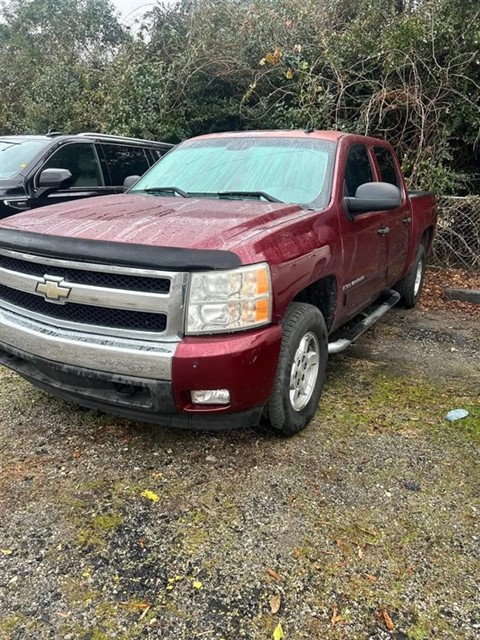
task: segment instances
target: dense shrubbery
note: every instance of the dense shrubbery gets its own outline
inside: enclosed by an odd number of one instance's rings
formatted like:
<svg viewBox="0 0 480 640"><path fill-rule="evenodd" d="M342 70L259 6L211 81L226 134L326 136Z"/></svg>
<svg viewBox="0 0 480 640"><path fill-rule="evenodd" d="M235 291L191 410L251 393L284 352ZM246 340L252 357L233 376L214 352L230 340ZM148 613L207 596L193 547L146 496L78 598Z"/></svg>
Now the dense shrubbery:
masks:
<svg viewBox="0 0 480 640"><path fill-rule="evenodd" d="M107 0L10 0L0 15L0 132L43 132L52 127L67 132L89 129L177 141L187 136L216 130L275 127L303 127L310 120L317 128L334 128L385 137L395 145L411 185L431 188L442 193L468 192L478 188L480 111L480 11L477 0L183 0L172 6L157 6L145 19L143 26L133 36L120 26Z"/></svg>

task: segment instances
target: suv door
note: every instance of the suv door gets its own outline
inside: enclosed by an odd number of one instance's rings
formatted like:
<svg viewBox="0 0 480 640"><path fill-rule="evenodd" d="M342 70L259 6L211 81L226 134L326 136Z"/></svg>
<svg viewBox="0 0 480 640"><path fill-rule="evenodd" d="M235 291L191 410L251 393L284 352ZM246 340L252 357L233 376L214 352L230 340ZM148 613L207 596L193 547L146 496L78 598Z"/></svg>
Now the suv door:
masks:
<svg viewBox="0 0 480 640"><path fill-rule="evenodd" d="M386 283L387 259L387 242L383 230L385 226L385 212L368 212L350 216L346 210L341 219L343 250L343 303L350 318L379 296ZM362 184L375 181L375 175L368 148L364 144L354 143L349 149L344 170L344 196L354 197L357 189Z"/></svg>
<svg viewBox="0 0 480 640"><path fill-rule="evenodd" d="M111 185L113 193L120 193L124 192L123 183L126 177L134 175L143 175L152 163L146 149L138 146L117 144L97 143L96 146L101 162L106 184Z"/></svg>
<svg viewBox="0 0 480 640"><path fill-rule="evenodd" d="M387 238L388 250L388 267L387 280L389 285L396 283L400 278L407 260L412 226L412 220L410 206L405 196L403 184L399 174L394 156L388 148L375 145L374 150L381 181L393 184L399 188L402 193L402 202L401 207L385 212L385 220L390 230Z"/></svg>
<svg viewBox="0 0 480 640"><path fill-rule="evenodd" d="M104 195L106 191L99 161L93 144L88 142L65 143L55 150L36 172L33 178L33 183L30 190L32 194L29 204L33 207L37 207L99 195ZM50 168L66 169L71 172L73 179L72 185L67 188L44 193L42 189L38 187L39 176L43 170Z"/></svg>

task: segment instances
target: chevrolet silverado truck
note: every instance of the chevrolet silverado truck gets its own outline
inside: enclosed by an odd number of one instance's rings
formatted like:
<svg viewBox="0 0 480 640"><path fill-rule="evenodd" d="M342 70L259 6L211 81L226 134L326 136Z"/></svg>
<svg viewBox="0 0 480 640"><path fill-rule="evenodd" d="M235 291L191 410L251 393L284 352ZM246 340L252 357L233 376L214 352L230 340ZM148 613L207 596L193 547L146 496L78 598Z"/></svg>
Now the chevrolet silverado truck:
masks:
<svg viewBox="0 0 480 640"><path fill-rule="evenodd" d="M314 416L324 384L328 354L340 352L396 303L413 308L421 293L426 261L435 232L436 206L434 197L426 192L408 193L393 149L385 141L341 132L303 131L266 131L216 134L190 139L169 152L129 189L128 193L56 205L13 216L0 222L0 361L44 391L91 408L155 423L213 430L266 423L278 434L291 435L303 429Z"/></svg>

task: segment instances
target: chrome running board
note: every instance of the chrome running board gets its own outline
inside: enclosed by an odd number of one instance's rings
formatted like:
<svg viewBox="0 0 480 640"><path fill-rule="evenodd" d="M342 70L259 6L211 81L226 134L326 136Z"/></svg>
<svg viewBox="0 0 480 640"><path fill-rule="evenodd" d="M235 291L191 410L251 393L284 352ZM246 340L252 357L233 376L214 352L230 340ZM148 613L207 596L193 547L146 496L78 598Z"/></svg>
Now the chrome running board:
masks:
<svg viewBox="0 0 480 640"><path fill-rule="evenodd" d="M335 341L328 344L328 354L336 354L345 350L368 329L392 308L400 299L400 294L392 289L385 289L380 300L383 300L376 309L369 314L356 324L346 330L345 334Z"/></svg>

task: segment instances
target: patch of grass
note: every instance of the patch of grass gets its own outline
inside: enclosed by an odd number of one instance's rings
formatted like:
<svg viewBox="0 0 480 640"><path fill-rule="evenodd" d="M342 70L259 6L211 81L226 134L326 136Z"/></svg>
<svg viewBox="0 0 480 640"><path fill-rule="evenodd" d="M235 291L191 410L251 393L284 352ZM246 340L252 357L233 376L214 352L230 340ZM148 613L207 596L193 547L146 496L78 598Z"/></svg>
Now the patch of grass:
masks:
<svg viewBox="0 0 480 640"><path fill-rule="evenodd" d="M466 409L469 413L469 416L459 421L454 423L458 428L459 432L472 437L475 439L480 439L480 402L473 404L462 404L462 408Z"/></svg>
<svg viewBox="0 0 480 640"><path fill-rule="evenodd" d="M424 621L420 620L407 630L407 635L409 640L427 640L431 637L430 635L431 631L430 629L430 625L427 625Z"/></svg>
<svg viewBox="0 0 480 640"><path fill-rule="evenodd" d="M0 620L0 632L7 634L11 633L17 630L19 626L25 622L25 617L18 615L12 615Z"/></svg>
<svg viewBox="0 0 480 640"><path fill-rule="evenodd" d="M411 376L397 375L383 365L356 360L353 369L350 362L339 371L334 368L332 379L325 392L319 407L320 419L328 422L332 421L346 428L368 428L396 430L413 429L419 430L435 427L446 427L445 414L451 409L457 407L465 408L470 414L467 418L455 423L456 432L474 439L480 438L480 403L472 394L471 389L458 387L452 388L449 382L434 382L424 376Z"/></svg>
<svg viewBox="0 0 480 640"><path fill-rule="evenodd" d="M104 546L110 534L114 532L123 522L123 516L118 513L113 512L106 514L95 515L86 525L86 526L77 531L77 542L82 546Z"/></svg>

